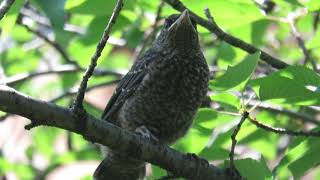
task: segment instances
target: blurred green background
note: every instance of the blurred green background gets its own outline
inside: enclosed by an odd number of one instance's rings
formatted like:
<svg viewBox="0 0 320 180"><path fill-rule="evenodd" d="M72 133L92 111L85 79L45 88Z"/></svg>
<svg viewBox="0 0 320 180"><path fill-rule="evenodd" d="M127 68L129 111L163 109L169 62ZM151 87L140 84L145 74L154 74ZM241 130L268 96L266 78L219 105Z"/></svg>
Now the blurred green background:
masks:
<svg viewBox="0 0 320 180"><path fill-rule="evenodd" d="M281 70L274 69L265 63L259 62L259 53L250 55L246 52L216 38L215 34L198 25L201 46L214 78L210 82L210 104L199 109L193 125L188 134L173 146L180 151L194 153L221 167L227 166L232 132L240 118L238 113L256 106L251 115L261 122L272 126L295 130L316 130L320 123L319 112L320 96L319 91L320 77L316 71L320 56L320 30L319 26L320 0L275 0L271 1L237 0L182 0L186 7L205 19L204 9L209 8L217 24L226 32L251 44L292 65L288 68ZM32 0L28 1L16 0L10 10L0 22L1 33L0 42L0 81L30 96L68 107L71 103L84 71L88 65L117 0L102 1L98 0ZM95 168L102 159L97 146L84 140L81 136L58 129L47 127L39 127L26 132L23 127L29 121L17 116L0 112L0 177L7 179L90 179ZM152 43L153 37L161 28L164 18L173 13L179 13L170 6L157 0L125 0L123 8L112 30L110 38L98 62L98 69L89 82L89 88L85 100L85 107L88 112L99 117L120 78L127 72L135 58ZM242 175L250 180L269 179L275 177L279 179L320 179L319 154L320 142L318 138L278 135L258 128L249 122L245 122L239 133L236 151L236 165ZM148 179L156 179L166 174L160 167L148 165ZM301 38L310 56L307 60L296 38ZM159 21L155 25L158 9L161 9Z"/></svg>

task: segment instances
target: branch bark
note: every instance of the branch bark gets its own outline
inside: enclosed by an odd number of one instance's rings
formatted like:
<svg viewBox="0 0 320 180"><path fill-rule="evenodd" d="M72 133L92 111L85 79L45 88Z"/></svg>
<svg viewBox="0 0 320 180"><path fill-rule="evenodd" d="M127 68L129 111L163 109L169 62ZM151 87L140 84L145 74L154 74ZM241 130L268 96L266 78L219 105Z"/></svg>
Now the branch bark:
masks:
<svg viewBox="0 0 320 180"><path fill-rule="evenodd" d="M7 86L0 85L0 110L6 112L19 115L30 119L33 125L42 126L50 126L63 129L83 135L84 138L90 141L105 145L112 149L121 153L126 153L137 158L159 166L179 176L190 179L196 179L209 180L217 179L221 180L228 179L235 179L228 176L228 171L209 164L206 160L194 157L193 155L183 154L165 145L159 144L127 131L105 121L100 120L88 114L85 126L85 132L79 125L79 119L73 114L71 110L56 105L32 98L22 94Z"/></svg>

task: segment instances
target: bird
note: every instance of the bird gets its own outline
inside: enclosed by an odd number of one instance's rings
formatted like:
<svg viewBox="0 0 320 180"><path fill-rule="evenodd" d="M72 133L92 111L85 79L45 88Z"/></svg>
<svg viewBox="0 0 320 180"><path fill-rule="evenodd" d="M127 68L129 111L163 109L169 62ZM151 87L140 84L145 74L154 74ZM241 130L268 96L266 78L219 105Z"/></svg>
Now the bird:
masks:
<svg viewBox="0 0 320 180"><path fill-rule="evenodd" d="M156 140L157 142L170 145L185 135L192 124L195 115L202 102L205 98L208 90L209 72L208 66L200 47L196 21L190 15L189 11L185 10L180 14L172 14L165 19L164 24L159 34L150 47L145 53L138 57L128 72L119 82L102 115L102 119L129 131ZM137 180L142 179L145 175L145 162L130 156L126 154L122 154L109 149L105 158L96 169L93 176L97 180Z"/></svg>

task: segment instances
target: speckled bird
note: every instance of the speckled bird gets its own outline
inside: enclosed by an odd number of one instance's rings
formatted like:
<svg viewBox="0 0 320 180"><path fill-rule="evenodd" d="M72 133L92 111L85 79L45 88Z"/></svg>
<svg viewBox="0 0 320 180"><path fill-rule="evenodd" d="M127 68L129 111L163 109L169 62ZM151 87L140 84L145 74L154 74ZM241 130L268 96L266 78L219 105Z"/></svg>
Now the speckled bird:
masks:
<svg viewBox="0 0 320 180"><path fill-rule="evenodd" d="M175 14L166 18L164 25L159 35L148 50L136 60L129 72L125 75L119 83L113 95L107 105L102 115L103 120L105 120L130 131L155 139L162 143L169 144L173 143L185 134L191 125L195 114L207 92L209 73L208 67L199 44L196 22L190 16L186 9L182 14ZM95 171L94 176L95 180L132 180L143 179L145 172L145 162L126 155L109 150L107 156Z"/></svg>

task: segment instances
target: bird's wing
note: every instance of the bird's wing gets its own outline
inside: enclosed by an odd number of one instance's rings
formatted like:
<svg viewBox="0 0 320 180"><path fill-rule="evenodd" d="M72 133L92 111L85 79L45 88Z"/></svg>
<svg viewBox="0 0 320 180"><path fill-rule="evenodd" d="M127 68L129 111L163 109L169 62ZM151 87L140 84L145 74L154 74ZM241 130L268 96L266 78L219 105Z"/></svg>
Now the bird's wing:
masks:
<svg viewBox="0 0 320 180"><path fill-rule="evenodd" d="M155 57L152 53L147 51L145 55L141 58L135 62L135 63L127 74L122 78L113 94L106 107L102 115L102 119L113 123L116 123L116 119L112 119L112 117L111 116L119 110L127 99L132 95L141 83L148 70L148 65L153 61Z"/></svg>

